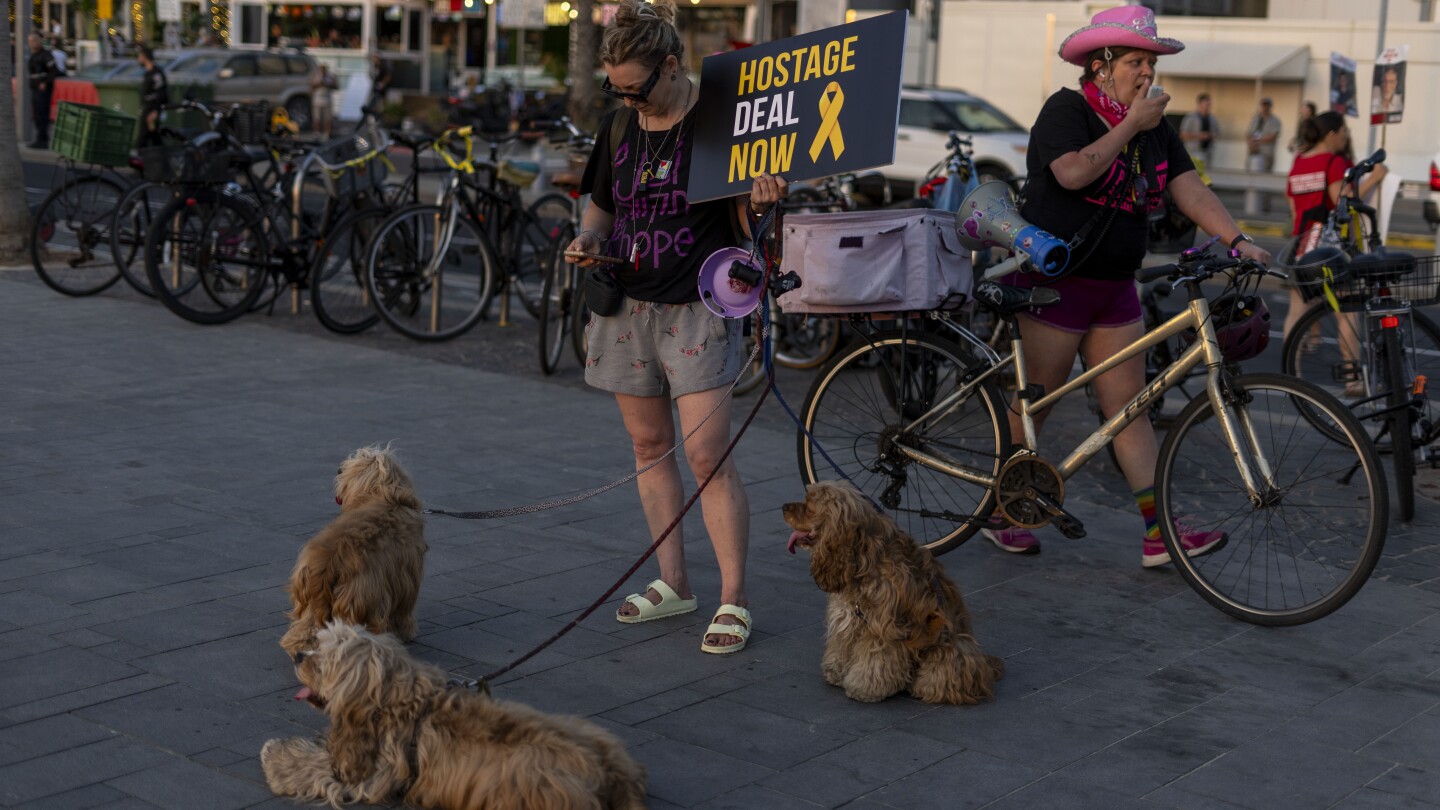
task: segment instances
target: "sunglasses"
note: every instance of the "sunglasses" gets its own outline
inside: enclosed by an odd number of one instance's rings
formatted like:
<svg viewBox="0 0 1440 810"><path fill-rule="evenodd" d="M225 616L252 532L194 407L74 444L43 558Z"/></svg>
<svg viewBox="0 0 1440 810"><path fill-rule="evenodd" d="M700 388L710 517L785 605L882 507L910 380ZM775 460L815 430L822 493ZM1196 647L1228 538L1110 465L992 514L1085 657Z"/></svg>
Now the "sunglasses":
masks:
<svg viewBox="0 0 1440 810"><path fill-rule="evenodd" d="M634 93L623 92L615 89L611 84L608 75L601 86L601 91L611 97L621 101L628 100L637 103L643 103L648 100L648 96L658 82L661 68L657 66L649 78L639 91Z"/></svg>

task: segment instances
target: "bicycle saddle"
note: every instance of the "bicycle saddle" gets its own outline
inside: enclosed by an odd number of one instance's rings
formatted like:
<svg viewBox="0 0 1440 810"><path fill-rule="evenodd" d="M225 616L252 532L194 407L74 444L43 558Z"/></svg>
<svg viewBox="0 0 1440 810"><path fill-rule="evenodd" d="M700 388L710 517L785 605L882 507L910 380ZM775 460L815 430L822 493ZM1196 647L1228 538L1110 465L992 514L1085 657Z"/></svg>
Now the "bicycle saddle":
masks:
<svg viewBox="0 0 1440 810"><path fill-rule="evenodd" d="M1026 288L1003 284L990 280L978 282L971 295L993 311L1006 315L1011 315L1028 308L1049 306L1060 302L1059 292L1051 287Z"/></svg>
<svg viewBox="0 0 1440 810"><path fill-rule="evenodd" d="M1414 271L1417 265L1415 256L1407 252L1381 247L1374 252L1359 254L1351 258L1350 265L1352 272L1370 279L1395 278Z"/></svg>

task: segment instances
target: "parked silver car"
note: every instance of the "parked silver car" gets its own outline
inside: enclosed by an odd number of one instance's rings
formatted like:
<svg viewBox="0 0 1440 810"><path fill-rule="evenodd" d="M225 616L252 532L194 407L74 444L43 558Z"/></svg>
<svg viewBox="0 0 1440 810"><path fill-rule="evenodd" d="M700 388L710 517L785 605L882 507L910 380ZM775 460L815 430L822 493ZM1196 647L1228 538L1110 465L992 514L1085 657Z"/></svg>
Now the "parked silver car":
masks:
<svg viewBox="0 0 1440 810"><path fill-rule="evenodd" d="M166 69L167 78L172 88L192 83L214 85L213 101L223 103L241 103L268 101L273 107L284 106L292 122L307 130L312 119L310 92L312 75L318 71L316 62L306 54L294 51L264 51L198 49L174 52Z"/></svg>

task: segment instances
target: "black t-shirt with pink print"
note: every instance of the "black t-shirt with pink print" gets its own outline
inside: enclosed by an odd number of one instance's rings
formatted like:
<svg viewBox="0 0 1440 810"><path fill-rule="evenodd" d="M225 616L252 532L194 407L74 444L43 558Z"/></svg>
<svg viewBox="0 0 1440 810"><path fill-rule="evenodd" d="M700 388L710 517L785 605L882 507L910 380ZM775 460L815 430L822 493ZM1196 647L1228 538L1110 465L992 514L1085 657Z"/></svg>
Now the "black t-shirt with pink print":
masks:
<svg viewBox="0 0 1440 810"><path fill-rule="evenodd" d="M1195 167L1174 128L1166 121L1134 138L1099 178L1084 189L1074 191L1064 188L1053 175L1049 165L1064 154L1081 150L1105 135L1109 130L1081 93L1066 87L1049 97L1031 130L1027 161L1028 179L1022 215L1027 221L1064 239L1071 239L1108 200L1117 210L1100 243L1092 245L1106 222L1103 217L1093 228L1085 242L1072 252L1072 261L1081 263L1066 270L1081 277L1097 279L1130 279L1143 261L1147 249L1148 214L1163 204L1163 193L1169 181ZM1140 167L1144 182L1132 182L1133 150L1140 147Z"/></svg>
<svg viewBox="0 0 1440 810"><path fill-rule="evenodd" d="M605 253L628 261L610 268L625 294L636 300L675 304L699 301L697 278L701 263L716 250L733 245L734 239L727 206L735 204L727 199L695 204L688 203L686 191L691 163L695 109L689 111L676 131L646 132L640 128L638 117L634 115L621 143L612 151L610 134L613 111L602 120L580 190L591 193L591 203L616 217ZM648 167L651 177L641 186L641 170Z"/></svg>

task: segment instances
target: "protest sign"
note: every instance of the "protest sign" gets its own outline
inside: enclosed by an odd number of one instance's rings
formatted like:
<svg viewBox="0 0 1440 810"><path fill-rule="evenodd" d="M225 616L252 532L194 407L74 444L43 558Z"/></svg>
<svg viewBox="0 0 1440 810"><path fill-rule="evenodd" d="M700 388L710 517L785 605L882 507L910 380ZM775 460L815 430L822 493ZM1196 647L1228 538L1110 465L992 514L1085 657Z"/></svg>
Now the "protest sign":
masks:
<svg viewBox="0 0 1440 810"><path fill-rule="evenodd" d="M1355 117L1359 115L1356 100L1356 61L1336 52L1330 52L1330 101L1329 110L1340 114Z"/></svg>
<svg viewBox="0 0 1440 810"><path fill-rule="evenodd" d="M696 121L696 143L687 196L692 203L750 192L753 178L766 173L797 181L888 165L894 160L907 12L896 12L706 58L702 66L701 92Z"/></svg>
<svg viewBox="0 0 1440 810"><path fill-rule="evenodd" d="M1371 102L1371 124L1375 125L1400 123L1403 116L1403 103L1405 88L1405 75L1408 45L1387 47L1377 59L1375 65Z"/></svg>

